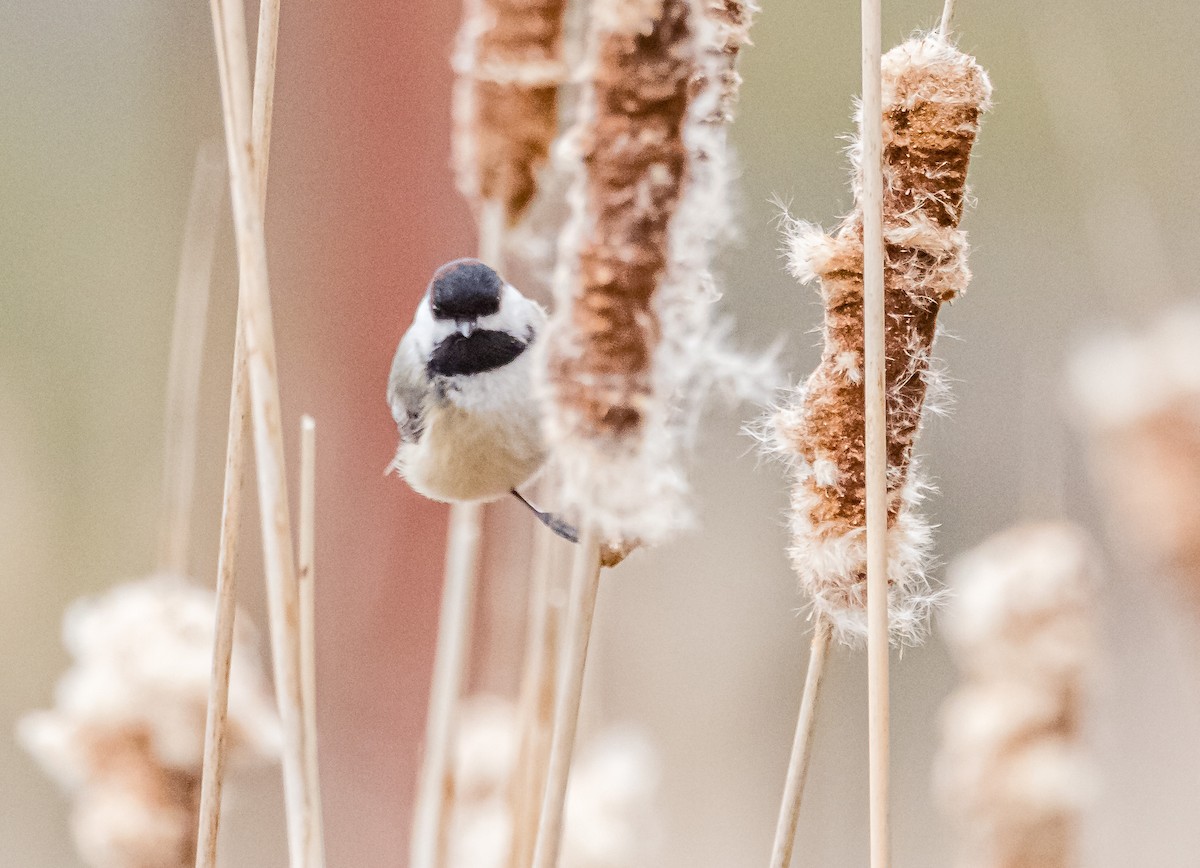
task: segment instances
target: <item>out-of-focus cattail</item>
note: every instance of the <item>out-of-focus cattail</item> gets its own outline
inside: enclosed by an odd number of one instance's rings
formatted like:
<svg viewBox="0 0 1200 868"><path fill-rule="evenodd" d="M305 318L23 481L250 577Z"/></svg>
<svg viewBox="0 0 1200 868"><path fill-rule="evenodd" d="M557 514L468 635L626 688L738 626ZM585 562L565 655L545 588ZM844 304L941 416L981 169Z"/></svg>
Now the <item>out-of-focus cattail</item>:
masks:
<svg viewBox="0 0 1200 868"><path fill-rule="evenodd" d="M1088 673L1094 654L1093 576L1089 541L1079 529L1062 523L1021 526L997 535L956 563L949 574L956 598L944 617L945 632L963 675L963 684L944 705L942 716L943 745L936 767L937 790L945 809L961 826L964 847L958 863L966 868L1061 868L1079 864L1078 837L1081 810L1090 798L1093 775L1080 739Z"/></svg>
<svg viewBox="0 0 1200 868"><path fill-rule="evenodd" d="M582 746L571 780L562 847L561 868L635 868L654 863L659 832L658 799L660 761L654 748L637 732L618 727L606 729ZM506 798L514 771L518 737L516 713L512 704L496 696L474 696L461 704L452 779L454 806L450 825L449 868L506 868L510 845L514 822Z"/></svg>
<svg viewBox="0 0 1200 868"><path fill-rule="evenodd" d="M455 134L453 140L455 166L461 191L474 204L500 203L507 224L513 224L523 215L537 188L536 173L548 157L558 126L558 89L566 73L562 53L563 19L567 0L468 0L455 63L459 76L454 105Z"/></svg>
<svg viewBox="0 0 1200 868"><path fill-rule="evenodd" d="M887 404L890 627L894 641L919 642L935 597L923 573L931 530L914 510L923 488L911 465L913 444L929 394L940 386L930 359L940 305L961 295L969 280L966 236L958 227L966 199L967 168L982 114L990 106L991 86L982 67L935 34L908 41L887 53L882 61ZM818 613L829 618L839 639L850 641L865 636L865 485L863 371L863 252L861 207L857 207L832 236L799 221L787 222L787 248L790 270L804 284L818 279L826 309L822 363L773 418L767 444L790 463L793 469L791 560ZM851 148L856 202L860 196L858 144Z"/></svg>
<svg viewBox="0 0 1200 868"><path fill-rule="evenodd" d="M81 859L94 868L188 868L194 864L213 626L214 594L173 575L161 574L114 588L102 597L79 601L66 613L63 639L75 662L57 686L55 708L27 715L18 725L19 740L74 799L72 829ZM280 725L259 660L256 637L244 617L238 621L229 699L228 756L232 769L278 760L281 747Z"/></svg>
<svg viewBox="0 0 1200 868"><path fill-rule="evenodd" d="M547 434L562 476L565 505L579 510L607 538L635 537L654 542L687 521L683 498L687 488L678 459L697 405L697 371L713 362L706 349L717 345L710 311L716 294L709 268L714 244L728 230L726 127L739 84L735 65L754 7L751 3L680 0L603 0L594 6L589 86L583 95L579 123L563 143L564 152L582 168L572 193L573 218L562 236L556 287L558 307L546 341L551 405Z"/></svg>
<svg viewBox="0 0 1200 868"><path fill-rule="evenodd" d="M586 224L579 252L579 287L566 300L568 322L555 331L551 358L553 383L566 430L590 440L623 439L643 429L650 403L652 358L660 334L652 302L669 263L669 229L685 183L686 152L682 133L695 66L690 0L651 2L608 0L596 8L597 41L591 111L582 143Z"/></svg>
<svg viewBox="0 0 1200 868"><path fill-rule="evenodd" d="M1181 581L1195 604L1200 603L1200 435L1200 307L1193 306L1167 311L1143 335L1115 334L1097 338L1078 352L1071 367L1071 386L1087 440L1094 479L1106 495L1114 533Z"/></svg>

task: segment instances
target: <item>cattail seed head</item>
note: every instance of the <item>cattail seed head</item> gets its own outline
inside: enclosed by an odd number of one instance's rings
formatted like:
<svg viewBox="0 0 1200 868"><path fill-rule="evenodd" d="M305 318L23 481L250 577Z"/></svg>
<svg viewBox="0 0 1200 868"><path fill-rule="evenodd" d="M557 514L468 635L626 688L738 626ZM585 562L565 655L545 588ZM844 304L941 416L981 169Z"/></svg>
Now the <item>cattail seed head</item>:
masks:
<svg viewBox="0 0 1200 868"><path fill-rule="evenodd" d="M938 794L946 812L960 824L964 845L959 864L967 868L1063 868L1077 865L1080 813L1091 797L1092 773L1080 741L1087 682L1094 653L1093 569L1090 544L1080 529L1059 523L1017 527L994 537L953 565L949 578L956 595L943 620L945 634L963 677L963 684L948 700L942 711L943 745L935 768Z"/></svg>
<svg viewBox="0 0 1200 868"><path fill-rule="evenodd" d="M594 5L590 83L583 96L580 122L563 143L564 155L582 167L571 197L575 217L561 235L557 285L558 307L545 346L551 409L547 433L563 483L563 499L610 539L634 538L653 543L689 522L686 481L680 464L704 398L726 359L733 380L745 367L722 347L727 330L713 322L712 307L719 295L710 268L714 248L729 233L728 168L725 135L739 81L735 65L754 7L748 3L701 0L604 0Z"/></svg>
<svg viewBox="0 0 1200 868"><path fill-rule="evenodd" d="M72 829L80 857L92 868L189 868L194 864L205 724L213 638L214 594L175 576L159 575L116 587L101 597L75 602L64 620L64 641L75 662L57 686L55 708L26 715L17 725L20 742L73 798ZM237 619L230 684L227 755L231 770L277 759L280 749L280 726L258 658L255 635L244 617Z"/></svg>
<svg viewBox="0 0 1200 868"><path fill-rule="evenodd" d="M609 14L600 19L606 28L600 39L594 78L595 113L582 147L590 228L579 251L580 290L571 307L571 326L577 340L575 353L563 347L551 358L559 406L572 415L573 426L592 439L628 437L643 425L651 387L650 366L660 332L652 300L668 265L670 223L682 193L686 160L682 129L688 105L688 83L694 70L689 0L663 0L662 4L618 1L601 5Z"/></svg>
<svg viewBox="0 0 1200 868"><path fill-rule="evenodd" d="M923 487L912 468L912 451L930 389L940 387L930 363L940 305L962 293L969 280L966 237L958 227L966 197L966 173L981 114L990 106L991 87L985 72L971 59L934 34L902 44L883 56L883 96L886 386L887 406L890 626L894 640L919 642L934 598L923 572L931 532L914 510ZM824 349L820 366L774 417L768 445L794 466L791 561L819 611L828 616L841 640L865 637L865 486L863 350L863 255L859 144L850 151L855 173L856 209L832 236L799 221L787 221L787 253L791 272L802 282L818 281L825 306Z"/></svg>
<svg viewBox="0 0 1200 868"><path fill-rule="evenodd" d="M587 510L589 520L612 538L644 534L625 520L656 494L636 480L638 466L670 465L669 449L663 446L665 408L655 399L654 362L662 332L654 300L670 264L670 228L686 182L687 153L682 136L696 64L691 0L603 0L594 5L590 86L584 93L579 123L566 145L576 151L580 170L572 195L574 215L562 238L557 286L558 305L545 342L547 383L551 401L546 433L563 473L566 505ZM665 489L678 488L680 482L668 479Z"/></svg>
<svg viewBox="0 0 1200 868"><path fill-rule="evenodd" d="M507 223L515 223L524 213L537 189L536 171L545 163L558 126L558 91L565 74L562 52L563 20L567 0L468 0L455 66L459 76L454 105L454 161L462 193L478 206L485 202L501 202Z"/></svg>
<svg viewBox="0 0 1200 868"><path fill-rule="evenodd" d="M1086 438L1093 479L1106 497L1114 533L1154 565L1176 577L1195 605L1200 606L1200 436L1200 309L1194 305L1165 311L1143 334L1112 334L1098 337L1077 352L1071 366L1071 384L1076 417Z"/></svg>

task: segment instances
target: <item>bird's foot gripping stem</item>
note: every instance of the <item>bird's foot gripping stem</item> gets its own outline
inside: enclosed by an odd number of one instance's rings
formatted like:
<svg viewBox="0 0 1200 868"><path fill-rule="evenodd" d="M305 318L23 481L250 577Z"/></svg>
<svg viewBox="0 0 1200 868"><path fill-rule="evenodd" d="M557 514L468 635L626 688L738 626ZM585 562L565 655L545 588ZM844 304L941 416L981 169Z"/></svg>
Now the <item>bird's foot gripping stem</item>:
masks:
<svg viewBox="0 0 1200 868"><path fill-rule="evenodd" d="M558 536L570 542L579 543L579 534L576 528L558 516L538 509L514 488L511 493L523 504L533 512L537 519Z"/></svg>

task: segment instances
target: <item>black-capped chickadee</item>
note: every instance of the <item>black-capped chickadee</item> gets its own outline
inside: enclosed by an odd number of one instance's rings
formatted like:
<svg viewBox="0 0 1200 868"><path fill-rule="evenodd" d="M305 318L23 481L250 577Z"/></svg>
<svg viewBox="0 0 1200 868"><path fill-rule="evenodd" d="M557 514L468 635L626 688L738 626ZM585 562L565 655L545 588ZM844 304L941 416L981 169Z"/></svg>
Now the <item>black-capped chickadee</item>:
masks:
<svg viewBox="0 0 1200 868"><path fill-rule="evenodd" d="M418 493L443 502L491 501L513 494L556 533L575 542L575 530L556 517L536 509L516 490L535 476L547 458L541 432L539 406L534 394L531 346L546 323L546 312L485 264L475 259L458 259L437 269L397 350L388 382L388 401L401 438L392 466Z"/></svg>

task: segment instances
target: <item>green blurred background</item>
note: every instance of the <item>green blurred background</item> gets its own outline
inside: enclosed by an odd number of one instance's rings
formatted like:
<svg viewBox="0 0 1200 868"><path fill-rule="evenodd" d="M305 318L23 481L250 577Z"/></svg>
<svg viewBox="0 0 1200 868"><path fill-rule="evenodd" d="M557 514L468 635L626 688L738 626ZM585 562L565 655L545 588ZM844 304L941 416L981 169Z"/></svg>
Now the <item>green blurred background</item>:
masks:
<svg viewBox="0 0 1200 868"><path fill-rule="evenodd" d="M0 539L0 865L73 866L64 800L8 735L21 712L46 705L66 659L58 636L61 611L71 599L149 571L153 563L161 470L162 410L177 258L194 152L201 139L221 135L207 4L111 0L0 3ZM321 426L318 549L322 755L330 865L402 866L436 616L444 513L382 477L395 435L381 396L388 359L434 266L472 249L472 226L448 173L449 56L460 10L437 0L283 4L268 230L286 420L311 410ZM1107 1L960 3L955 29L993 77L997 105L985 122L970 175L977 206L967 217L975 279L966 297L944 313L939 352L953 381L954 415L930 423L918 447L941 492L929 502L941 562L1016 519L1068 515L1101 530L1075 436L1063 411L1061 365L1078 339L1107 324L1141 324L1173 300L1194 296L1200 194L1200 118L1192 85L1200 74L1200 6L1180 0L1138 5ZM725 868L765 863L804 669L808 630L783 552L785 488L778 468L759 464L734 415L713 418L696 458L702 527L672 546L636 556L604 585L587 695L589 721L630 720L644 724L665 755L663 868ZM742 68L746 80L734 137L742 162L740 241L721 263L740 344L759 347L787 334L786 367L797 381L816 363L820 306L784 272L772 196L827 227L851 206L842 141L859 78L857 2L765 2ZM1086 827L1086 865L1194 866L1200 847L1200 706L1196 627L1168 589L1112 544L1103 595L1103 658L1089 725L1104 789ZM796 866L856 866L867 862L865 656L838 649L828 674ZM954 682L951 664L937 639L893 661L894 821L897 866L950 865L953 846L929 793L939 703ZM233 243L226 225L216 274L205 382L192 571L205 582L214 574L233 313ZM244 782L227 815L226 865L284 865L278 778L266 772ZM885 2L885 44L935 22L941 3ZM263 624L255 554L242 599Z"/></svg>

